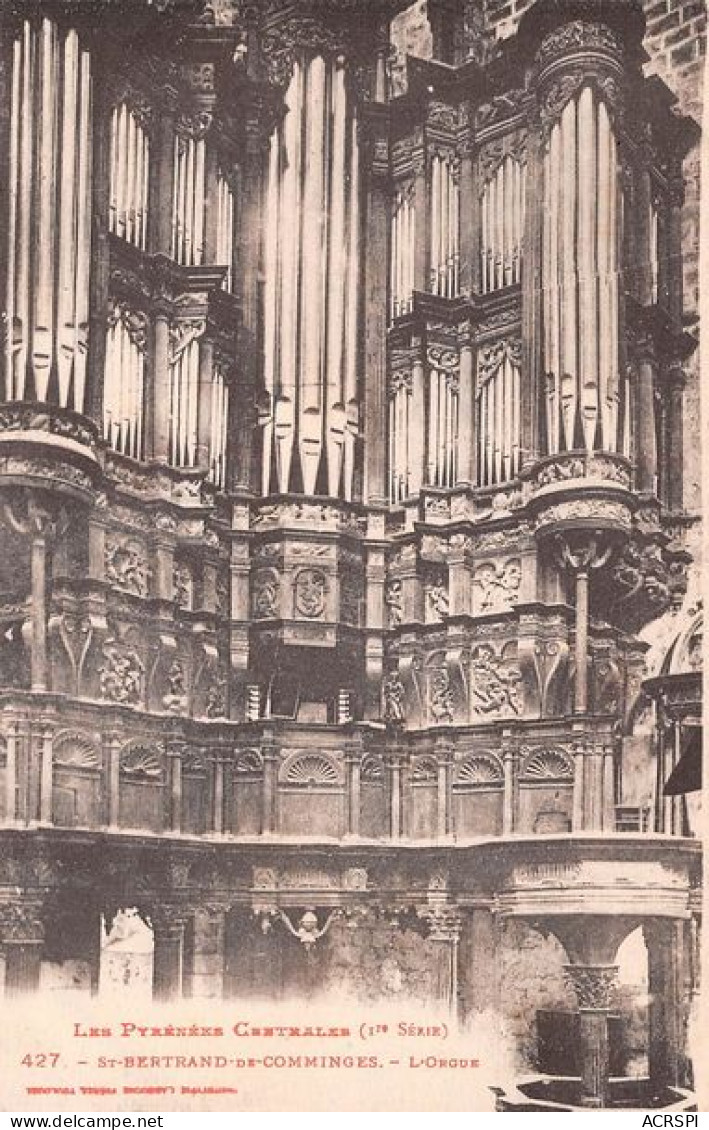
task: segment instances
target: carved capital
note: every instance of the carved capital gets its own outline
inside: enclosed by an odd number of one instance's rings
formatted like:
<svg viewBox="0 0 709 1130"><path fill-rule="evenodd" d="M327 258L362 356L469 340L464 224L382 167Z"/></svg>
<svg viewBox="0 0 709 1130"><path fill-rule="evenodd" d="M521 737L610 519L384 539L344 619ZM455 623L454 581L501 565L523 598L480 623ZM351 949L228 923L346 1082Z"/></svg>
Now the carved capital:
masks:
<svg viewBox="0 0 709 1130"><path fill-rule="evenodd" d="M580 1011L610 1011L614 1003L613 999L617 981L618 966L566 965L564 970L570 985L575 992Z"/></svg>
<svg viewBox="0 0 709 1130"><path fill-rule="evenodd" d="M0 907L0 930L4 944L41 944L44 940L45 930L42 912L43 908L42 901L38 899L22 899L5 904Z"/></svg>

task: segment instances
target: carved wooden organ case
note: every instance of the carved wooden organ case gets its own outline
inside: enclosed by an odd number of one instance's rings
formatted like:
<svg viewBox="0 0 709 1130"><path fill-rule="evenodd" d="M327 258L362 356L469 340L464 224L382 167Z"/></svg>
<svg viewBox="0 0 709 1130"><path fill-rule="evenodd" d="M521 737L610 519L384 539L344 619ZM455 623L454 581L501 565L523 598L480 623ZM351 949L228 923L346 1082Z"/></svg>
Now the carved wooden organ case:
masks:
<svg viewBox="0 0 709 1130"><path fill-rule="evenodd" d="M635 5L538 2L486 63L468 57L463 34L437 36L434 61L409 59L407 93L390 99L387 90L388 22L402 4L377 0L365 21L351 0L223 4L58 2L15 4L3 14L0 145L7 174L0 186L3 335L0 482L11 561L2 582L6 685L114 711L111 725L157 727L168 715L176 735L229 744L230 726L282 718L325 724L386 721L393 733L473 725L499 752L502 733L530 723L573 730L569 715L601 717L604 742L642 663L632 632L675 600L683 584L681 437L683 363L694 343L683 330L681 255L682 159L695 134L661 82L642 78L642 17Z"/></svg>

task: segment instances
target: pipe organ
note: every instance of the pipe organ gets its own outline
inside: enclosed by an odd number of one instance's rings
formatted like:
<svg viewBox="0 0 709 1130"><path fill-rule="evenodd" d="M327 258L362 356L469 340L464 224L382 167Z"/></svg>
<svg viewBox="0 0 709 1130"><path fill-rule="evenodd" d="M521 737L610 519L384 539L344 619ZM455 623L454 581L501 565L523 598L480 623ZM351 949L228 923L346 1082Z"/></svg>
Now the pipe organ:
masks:
<svg viewBox="0 0 709 1130"><path fill-rule="evenodd" d="M394 196L391 223L391 315L394 319L408 314L412 310L415 271L416 245L416 210L413 185L408 185L397 189ZM441 280L447 279L447 263L437 263L436 271L441 270ZM439 254L443 253L440 238L443 229L439 226ZM440 214L438 220L440 225Z"/></svg>
<svg viewBox="0 0 709 1130"><path fill-rule="evenodd" d="M344 56L326 57L316 54L297 58L285 96L286 115L270 140L265 228L264 381L272 409L263 433L263 493L294 491L352 499L355 479L355 450L360 424L359 389L359 325L360 185L358 121L350 91Z"/></svg>
<svg viewBox="0 0 709 1130"><path fill-rule="evenodd" d="M431 163L430 225L431 229L431 292L446 298L452 298L458 295L460 266L459 241L460 207L459 170L449 155L434 153Z"/></svg>
<svg viewBox="0 0 709 1130"><path fill-rule="evenodd" d="M210 405L210 428L209 479L219 489L224 490L226 485L229 413L229 388L224 370L224 366L219 360L215 360L212 373Z"/></svg>
<svg viewBox="0 0 709 1130"><path fill-rule="evenodd" d="M114 450L138 460L144 458L144 405L145 385L146 317L123 304L114 304L108 322L103 403L103 435Z"/></svg>
<svg viewBox="0 0 709 1130"><path fill-rule="evenodd" d="M479 486L491 486L513 480L520 472L521 406L521 341L504 341L499 345L481 349L479 353L476 398L477 482Z"/></svg>
<svg viewBox="0 0 709 1130"><path fill-rule="evenodd" d="M485 294L521 282L522 266L522 245L524 225L526 186L526 164L508 153L484 181L480 197L481 290Z"/></svg>
<svg viewBox="0 0 709 1130"><path fill-rule="evenodd" d="M193 133L188 122L186 128L176 130L174 141L172 225L172 256L182 266L202 265L204 254L205 220L205 171L206 141L204 137Z"/></svg>
<svg viewBox="0 0 709 1130"><path fill-rule="evenodd" d="M91 237L92 86L90 57L75 32L46 17L21 20L12 44L7 171L7 246L5 292L5 360L4 397L9 400L38 400L83 412L85 405L89 308L89 272Z"/></svg>
<svg viewBox="0 0 709 1130"><path fill-rule="evenodd" d="M150 141L147 129L141 121L137 110L123 102L112 110L110 128L110 184L109 229L112 233L145 251L147 246L150 175Z"/></svg>
<svg viewBox="0 0 709 1130"><path fill-rule="evenodd" d="M544 156L543 256L542 260L547 452L552 453L577 449L619 451L621 419L628 406L621 404L619 340L619 284L618 163L615 130L608 104L593 85L587 84L565 104L558 121L554 122Z"/></svg>
<svg viewBox="0 0 709 1130"><path fill-rule="evenodd" d="M196 466L199 381L200 347L199 339L204 331L204 325L200 320L174 323L170 330L169 367L169 428L168 461L175 467L192 467Z"/></svg>
<svg viewBox="0 0 709 1130"><path fill-rule="evenodd" d="M453 487L457 480L459 428L459 385L457 353L448 349L433 346L428 351L427 473L426 480L427 485L439 487Z"/></svg>
<svg viewBox="0 0 709 1130"><path fill-rule="evenodd" d="M216 245L215 256L216 262L227 266L227 271L223 284L224 289L230 292L234 291L234 249L235 227L235 199L234 192L228 178L220 171L216 181L217 216L216 221Z"/></svg>

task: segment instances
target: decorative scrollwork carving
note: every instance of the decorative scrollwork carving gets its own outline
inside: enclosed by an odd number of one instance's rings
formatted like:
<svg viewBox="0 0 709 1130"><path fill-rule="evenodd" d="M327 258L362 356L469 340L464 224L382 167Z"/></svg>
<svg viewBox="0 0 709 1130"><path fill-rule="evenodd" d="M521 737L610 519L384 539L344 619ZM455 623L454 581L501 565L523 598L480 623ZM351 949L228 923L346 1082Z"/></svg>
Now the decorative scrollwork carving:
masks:
<svg viewBox="0 0 709 1130"><path fill-rule="evenodd" d="M502 563L486 562L476 569L473 578L473 583L479 594L479 605L476 611L482 613L505 611L511 608L519 593L522 577L521 562L519 558L514 558Z"/></svg>
<svg viewBox="0 0 709 1130"><path fill-rule="evenodd" d="M580 1011L603 1011L610 1010L614 1004L614 997L617 981L618 966L598 966L566 965L564 970L569 983L576 995Z"/></svg>
<svg viewBox="0 0 709 1130"><path fill-rule="evenodd" d="M513 337L504 339L483 347L479 353L477 374L478 380L478 387L482 387L497 371L506 359L515 367L520 368L522 361L522 343L521 338Z"/></svg>
<svg viewBox="0 0 709 1130"><path fill-rule="evenodd" d="M280 593L280 577L276 569L268 567L257 570L252 579L252 611L255 619L267 619L277 617L278 613Z"/></svg>

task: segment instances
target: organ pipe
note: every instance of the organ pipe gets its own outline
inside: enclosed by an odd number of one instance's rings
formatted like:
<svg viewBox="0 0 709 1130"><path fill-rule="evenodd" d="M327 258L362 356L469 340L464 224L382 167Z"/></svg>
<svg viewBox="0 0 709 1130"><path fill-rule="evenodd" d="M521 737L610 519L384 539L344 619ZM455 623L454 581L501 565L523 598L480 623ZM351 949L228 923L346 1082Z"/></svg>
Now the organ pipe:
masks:
<svg viewBox="0 0 709 1130"><path fill-rule="evenodd" d="M546 375L546 430L548 454L575 449L617 451L626 448L628 441L621 431L621 408L624 429L628 421L623 402L627 393L619 378L618 303L619 299L617 151L614 129L606 102L587 84L567 104L551 130L544 157L544 193L542 257L544 337L544 367Z"/></svg>
<svg viewBox="0 0 709 1130"><path fill-rule="evenodd" d="M235 207L234 195L227 179L223 174L219 173L217 177L217 189L216 193L217 201L216 246L215 252L217 265L227 265L227 273L222 287L229 292L233 291L234 281L234 229Z"/></svg>
<svg viewBox="0 0 709 1130"><path fill-rule="evenodd" d="M103 405L103 434L108 443L119 452L137 459L143 458L145 369L145 318L121 305L117 305L112 309L107 332Z"/></svg>
<svg viewBox="0 0 709 1130"><path fill-rule="evenodd" d="M459 254L459 188L451 158L434 155L431 166L431 289L433 293L446 297L455 297L458 293L460 259Z"/></svg>
<svg viewBox="0 0 709 1130"><path fill-rule="evenodd" d="M479 374L476 401L476 432L478 445L477 460L477 480L479 486L491 486L508 481L516 477L520 469L521 389L521 370L517 358L511 355L509 349L503 348L497 353L494 364Z"/></svg>
<svg viewBox="0 0 709 1130"><path fill-rule="evenodd" d="M494 171L483 187L480 203L481 227L481 276L483 293L488 293L521 282L522 244L524 222L524 203L526 188L526 166L508 154ZM457 221L457 194L453 194L453 211Z"/></svg>
<svg viewBox="0 0 709 1130"><path fill-rule="evenodd" d="M358 127L343 57L329 59L317 54L297 61L285 97L286 115L270 139L264 250L264 378L273 408L264 428L263 477L264 492L295 490L352 498L354 481L356 437L359 431L358 372L359 330L360 179Z"/></svg>
<svg viewBox="0 0 709 1130"><path fill-rule="evenodd" d="M413 305L414 274L415 258L415 207L412 188L407 186L398 190L395 194L392 217L391 311L392 318L396 318L411 312Z"/></svg>
<svg viewBox="0 0 709 1130"><path fill-rule="evenodd" d="M171 465L178 467L193 467L197 465L197 437L199 378L199 339L204 329L204 323L198 322L176 323L171 330L171 350L169 360L169 396L168 459Z"/></svg>
<svg viewBox="0 0 709 1130"><path fill-rule="evenodd" d="M111 117L110 150L109 231L144 251L147 246L147 233L150 149L149 135L133 109L124 103L113 108Z"/></svg>
<svg viewBox="0 0 709 1130"><path fill-rule="evenodd" d="M229 390L222 370L219 364L215 364L212 372L210 418L210 439L209 480L220 489L224 489L226 485L226 469L228 426Z"/></svg>
<svg viewBox="0 0 709 1130"><path fill-rule="evenodd" d="M176 133L174 143L172 231L171 254L179 264L187 266L201 265L203 261L205 221L205 157L206 143L204 137L195 137L188 134Z"/></svg>
<svg viewBox="0 0 709 1130"><path fill-rule="evenodd" d="M90 59L73 29L63 30L46 17L36 24L25 19L12 47L11 103L9 109L8 183L6 291L8 333L4 344L4 397L9 400L30 398L84 411L88 325L88 266L90 256L91 140L91 86Z"/></svg>

